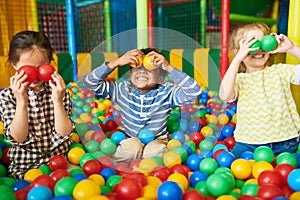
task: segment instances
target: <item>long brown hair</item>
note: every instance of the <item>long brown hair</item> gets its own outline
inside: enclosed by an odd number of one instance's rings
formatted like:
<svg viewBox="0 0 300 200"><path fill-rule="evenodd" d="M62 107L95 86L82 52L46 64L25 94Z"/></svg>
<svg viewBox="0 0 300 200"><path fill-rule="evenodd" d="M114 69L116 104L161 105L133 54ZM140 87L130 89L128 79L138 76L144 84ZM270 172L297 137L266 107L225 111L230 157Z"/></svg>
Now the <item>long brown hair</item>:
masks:
<svg viewBox="0 0 300 200"><path fill-rule="evenodd" d="M244 32L255 29L261 30L264 34L265 35L270 34L271 32L270 27L267 25L263 23L246 23L248 24L244 24L238 27L234 30L232 32L230 40L230 45L229 47L234 57L240 48L239 41L242 39ZM244 73L246 72L246 67L244 63L242 61L239 67L239 72ZM273 62L273 57L271 54L270 57L266 64L267 65L268 65Z"/></svg>

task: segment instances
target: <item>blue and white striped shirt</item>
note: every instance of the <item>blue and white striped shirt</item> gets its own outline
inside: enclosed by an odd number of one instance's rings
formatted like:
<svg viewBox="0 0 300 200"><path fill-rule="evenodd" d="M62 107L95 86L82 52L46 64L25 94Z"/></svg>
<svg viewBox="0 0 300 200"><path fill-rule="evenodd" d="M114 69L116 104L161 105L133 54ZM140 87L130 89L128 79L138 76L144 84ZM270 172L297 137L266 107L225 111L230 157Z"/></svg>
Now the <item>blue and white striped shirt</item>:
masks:
<svg viewBox="0 0 300 200"><path fill-rule="evenodd" d="M112 72L104 62L101 66L94 70L82 79L86 87L92 90L102 97L110 99L119 106L122 118L122 126L126 134L127 134L135 138L142 129L148 129L152 131L156 138L167 133L166 126L168 117L173 108L192 102L197 99L197 96L201 94L201 89L195 80L184 73L175 68L168 74L172 82L167 82L157 88L152 90L145 94L136 89L129 79L118 82L108 82L103 80Z"/></svg>

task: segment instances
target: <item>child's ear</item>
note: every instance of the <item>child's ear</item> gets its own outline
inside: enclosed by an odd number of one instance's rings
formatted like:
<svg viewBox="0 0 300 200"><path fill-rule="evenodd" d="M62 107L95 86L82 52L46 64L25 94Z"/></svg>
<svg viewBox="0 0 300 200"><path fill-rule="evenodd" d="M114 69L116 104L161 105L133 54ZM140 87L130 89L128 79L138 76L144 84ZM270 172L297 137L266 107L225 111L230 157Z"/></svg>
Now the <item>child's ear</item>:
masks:
<svg viewBox="0 0 300 200"><path fill-rule="evenodd" d="M158 84L163 84L164 82L164 76L160 75L158 80Z"/></svg>

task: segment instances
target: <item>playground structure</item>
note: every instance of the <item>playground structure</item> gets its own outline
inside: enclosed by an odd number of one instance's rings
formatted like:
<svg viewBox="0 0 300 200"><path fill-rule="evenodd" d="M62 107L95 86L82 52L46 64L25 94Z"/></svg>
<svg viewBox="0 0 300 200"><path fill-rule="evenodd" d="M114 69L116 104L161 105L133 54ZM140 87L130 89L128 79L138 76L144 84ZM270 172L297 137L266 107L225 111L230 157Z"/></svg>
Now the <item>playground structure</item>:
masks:
<svg viewBox="0 0 300 200"><path fill-rule="evenodd" d="M177 66L195 78L201 86L214 90L218 90L220 80L226 71L229 61L228 47L230 27L238 22L261 21L271 25L274 32L278 32L276 24L278 18L279 0L251 1L246 1L241 5L235 0L163 0L126 0L127 6L117 6L125 2L121 0L103 0L99 1L91 0L70 0L62 1L54 0L50 2L43 0L31 0L20 3L16 1L10 2L3 2L1 8L2 12L1 29L2 37L1 41L0 64L1 75L0 82L0 89L8 86L10 73L6 69L7 52L10 37L17 31L26 29L43 31L48 35L56 51L56 62L52 63L63 76L66 82L75 81L99 63L92 55L113 55L111 56L100 56L99 61L109 60L130 49L137 48L153 47L162 49L173 65ZM299 2L292 0L289 6L289 18L285 18L281 23L294 24L288 27L288 35L295 43L299 45L299 25L294 19L298 19ZM113 73L112 78L120 77L126 72L122 71ZM205 58L203 63L201 55L197 58L197 52L203 52ZM287 55L286 62L296 62L291 57ZM294 94L299 93L298 88L293 86L292 89ZM20 21L20 23L10 23L13 21ZM88 60L92 58L94 65ZM283 61L280 57L278 62ZM181 52L190 52L191 54Z"/></svg>

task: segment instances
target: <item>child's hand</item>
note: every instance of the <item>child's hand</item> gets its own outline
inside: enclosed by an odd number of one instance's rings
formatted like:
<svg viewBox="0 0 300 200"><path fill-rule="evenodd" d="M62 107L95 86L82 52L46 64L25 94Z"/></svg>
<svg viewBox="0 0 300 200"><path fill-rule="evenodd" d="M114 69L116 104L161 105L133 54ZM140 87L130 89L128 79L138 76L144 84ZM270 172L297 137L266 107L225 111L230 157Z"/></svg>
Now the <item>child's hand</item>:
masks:
<svg viewBox="0 0 300 200"><path fill-rule="evenodd" d="M108 65L109 68L113 70L114 69L117 67L122 66L129 64L137 66L139 64L138 55L142 60L144 56L143 52L137 49L135 49L127 52L120 57L114 61L110 62Z"/></svg>
<svg viewBox="0 0 300 200"><path fill-rule="evenodd" d="M275 36L278 44L277 48L274 50L269 52L269 53L274 54L274 53L287 52L294 47L294 43L286 36L283 34L278 35L276 34L271 34Z"/></svg>
<svg viewBox="0 0 300 200"><path fill-rule="evenodd" d="M238 51L235 56L235 59L237 59L241 61L242 61L248 56L249 52L254 51L259 49L258 47L256 48L251 48L251 45L255 43L257 40L255 37L254 39L252 38L248 39L244 38L239 41L239 43L240 47Z"/></svg>
<svg viewBox="0 0 300 200"><path fill-rule="evenodd" d="M21 73L16 72L16 74L10 78L10 88L12 89L12 93L13 93L16 99L18 99L23 100L27 102L28 98L27 90L29 85L30 85L29 82L25 82L25 81L27 78L27 76L24 71L19 72Z"/></svg>
<svg viewBox="0 0 300 200"><path fill-rule="evenodd" d="M149 53L146 55L151 55L153 58L153 62L154 66L158 67L159 68L163 68L161 69L165 70L169 72L172 71L173 67L172 67L164 56L156 52L153 51Z"/></svg>
<svg viewBox="0 0 300 200"><path fill-rule="evenodd" d="M49 84L52 90L52 94L51 97L54 103L59 102L57 101L61 102L63 98L66 91L66 86L64 81L62 77L55 71L51 76L52 78L53 79L49 81Z"/></svg>

